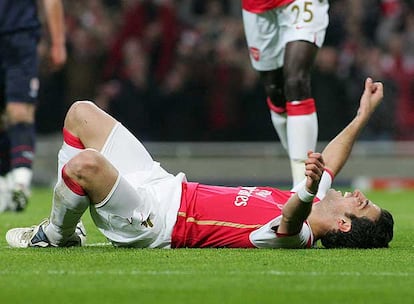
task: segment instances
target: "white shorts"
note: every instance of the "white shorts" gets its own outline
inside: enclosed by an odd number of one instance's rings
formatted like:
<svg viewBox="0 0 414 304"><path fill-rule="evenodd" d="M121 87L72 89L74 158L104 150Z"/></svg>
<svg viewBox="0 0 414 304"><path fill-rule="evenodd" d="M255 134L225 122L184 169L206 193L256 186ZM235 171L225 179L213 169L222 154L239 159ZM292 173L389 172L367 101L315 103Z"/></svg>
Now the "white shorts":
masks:
<svg viewBox="0 0 414 304"><path fill-rule="evenodd" d="M118 123L111 132L101 152L119 171L119 175L115 184L110 192L104 200L90 209L92 219L100 231L116 246L160 248L170 248L171 234L176 221L181 198L182 181L186 178L182 172L175 176L165 171L158 162L154 161L142 144L124 127Z"/></svg>
<svg viewBox="0 0 414 304"><path fill-rule="evenodd" d="M328 0L296 0L289 5L257 14L243 10L243 19L246 38L252 65L257 71L268 71L277 69L283 66L285 46L288 42L301 40L313 43L320 48L324 41L327 27L329 23L329 18L328 13L329 5Z"/></svg>

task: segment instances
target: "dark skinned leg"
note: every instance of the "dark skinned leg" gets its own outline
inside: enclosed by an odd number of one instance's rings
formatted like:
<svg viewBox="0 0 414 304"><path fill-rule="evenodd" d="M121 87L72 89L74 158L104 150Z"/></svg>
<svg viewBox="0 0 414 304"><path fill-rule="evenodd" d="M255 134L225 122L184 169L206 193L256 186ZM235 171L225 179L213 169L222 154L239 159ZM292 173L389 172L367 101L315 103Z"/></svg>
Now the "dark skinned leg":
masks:
<svg viewBox="0 0 414 304"><path fill-rule="evenodd" d="M285 85L284 89L287 100L287 122L286 127L287 143L291 165L293 181L294 185L304 179L304 162L307 156L307 151L315 149L316 145L318 130L317 117L314 106L314 102L311 95L310 76L310 72L316 54L318 49L314 44L303 41L295 41L287 44L285 49L284 68Z"/></svg>
<svg viewBox="0 0 414 304"><path fill-rule="evenodd" d="M270 99L275 106L282 108L284 108L286 100L284 93L284 89L283 67L278 69L269 71L260 71L260 77L265 89L266 94Z"/></svg>
<svg viewBox="0 0 414 304"><path fill-rule="evenodd" d="M309 42L303 41L294 41L288 43L285 48L284 69L284 92L288 101L303 100L311 97L310 76L310 72L316 55L318 50L317 46Z"/></svg>
<svg viewBox="0 0 414 304"><path fill-rule="evenodd" d="M284 95L283 89L284 85L283 74L283 67L275 70L269 71L260 71L261 80L264 85L265 91L273 106L270 106L268 102L270 110L271 121L278 135L280 141L283 146L286 150L288 152L287 136L286 131L286 99ZM274 108L275 105L278 109Z"/></svg>

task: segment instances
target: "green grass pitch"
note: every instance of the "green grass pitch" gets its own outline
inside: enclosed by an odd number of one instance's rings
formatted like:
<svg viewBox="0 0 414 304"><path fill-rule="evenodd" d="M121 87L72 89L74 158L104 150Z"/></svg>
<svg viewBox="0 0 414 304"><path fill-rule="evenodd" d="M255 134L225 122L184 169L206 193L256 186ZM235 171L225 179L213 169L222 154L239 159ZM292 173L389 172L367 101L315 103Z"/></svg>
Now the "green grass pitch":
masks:
<svg viewBox="0 0 414 304"><path fill-rule="evenodd" d="M213 249L189 249L167 250L141 249L117 249L110 246L93 225L88 214L83 217L87 229L89 246L81 248L57 249L12 249L7 246L4 236L8 228L36 224L49 215L51 189L34 189L33 197L28 209L21 213L0 213L0 303L241 303L405 303L414 303L414 191L368 192L369 197L393 213L396 221L394 239L389 249L371 250L328 250L324 249L302 250Z"/></svg>

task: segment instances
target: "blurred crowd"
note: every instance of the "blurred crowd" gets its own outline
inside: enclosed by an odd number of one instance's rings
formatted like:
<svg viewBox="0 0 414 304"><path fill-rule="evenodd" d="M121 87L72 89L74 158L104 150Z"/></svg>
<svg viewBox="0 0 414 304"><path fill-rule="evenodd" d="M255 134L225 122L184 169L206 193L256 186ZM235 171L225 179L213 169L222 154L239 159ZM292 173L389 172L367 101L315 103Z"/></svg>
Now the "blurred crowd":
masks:
<svg viewBox="0 0 414 304"><path fill-rule="evenodd" d="M271 124L264 93L257 74L250 65L241 16L240 0L89 0L77 1L65 0L68 61L63 71L54 72L43 65L41 80L42 85L37 116L37 127L40 134L61 130L64 113L72 102L78 100L92 100L120 120L143 141L256 141L275 140L276 135ZM368 76L384 82L386 95L383 103L362 136L365 140L414 140L414 36L414 1L400 0L331 0L330 21L324 46L318 54L312 77L313 92L317 107L319 123L319 141L329 140L350 120L356 109L363 86L363 80ZM39 49L44 53L46 40Z"/></svg>

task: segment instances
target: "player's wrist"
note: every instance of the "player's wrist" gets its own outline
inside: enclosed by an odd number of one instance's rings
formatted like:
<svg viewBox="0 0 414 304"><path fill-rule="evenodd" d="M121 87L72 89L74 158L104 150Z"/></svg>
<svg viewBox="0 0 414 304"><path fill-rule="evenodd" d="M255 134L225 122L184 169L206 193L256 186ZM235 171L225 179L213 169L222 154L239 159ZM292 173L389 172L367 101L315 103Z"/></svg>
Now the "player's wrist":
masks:
<svg viewBox="0 0 414 304"><path fill-rule="evenodd" d="M298 190L297 194L300 201L305 203L309 203L313 202L315 195L315 194L310 192L305 188L307 187L302 187Z"/></svg>

